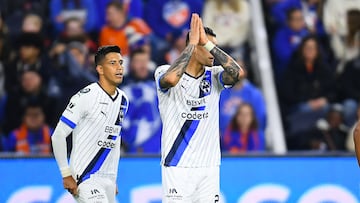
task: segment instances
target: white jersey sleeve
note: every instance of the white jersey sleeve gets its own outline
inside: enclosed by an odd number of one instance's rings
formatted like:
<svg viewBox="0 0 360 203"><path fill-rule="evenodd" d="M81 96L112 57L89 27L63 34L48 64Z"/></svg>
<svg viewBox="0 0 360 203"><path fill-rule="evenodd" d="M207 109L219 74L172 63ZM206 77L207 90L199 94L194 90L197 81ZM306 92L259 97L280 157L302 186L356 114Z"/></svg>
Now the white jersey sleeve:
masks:
<svg viewBox="0 0 360 203"><path fill-rule="evenodd" d="M52 141L53 150L54 156L55 158L61 173L62 177L66 177L71 175L70 168L68 164L67 153L67 147L66 138L72 131L72 130L69 126L62 122L58 122L58 123L51 137Z"/></svg>
<svg viewBox="0 0 360 203"><path fill-rule="evenodd" d="M220 91L225 88L229 88L233 86L229 85L225 85L222 79L222 75L224 72L224 70L222 66L213 66L211 69L212 72L214 76L216 81L218 82L214 83L215 87Z"/></svg>
<svg viewBox="0 0 360 203"><path fill-rule="evenodd" d="M159 66L156 70L154 75L156 83L157 90L161 90L159 91L158 92L164 93L168 92L169 89L162 89L160 86L160 80L170 67L170 65L161 65L163 66Z"/></svg>

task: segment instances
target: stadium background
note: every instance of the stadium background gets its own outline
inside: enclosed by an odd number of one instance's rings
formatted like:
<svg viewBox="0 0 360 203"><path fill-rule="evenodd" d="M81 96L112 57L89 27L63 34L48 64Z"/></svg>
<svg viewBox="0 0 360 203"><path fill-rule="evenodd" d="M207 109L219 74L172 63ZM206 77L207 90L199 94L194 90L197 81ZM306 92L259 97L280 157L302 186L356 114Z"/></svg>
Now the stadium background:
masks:
<svg viewBox="0 0 360 203"><path fill-rule="evenodd" d="M302 203L333 202L345 203L360 202L360 180L357 162L354 156L351 129L355 122L359 98L354 92L360 92L356 80L360 74L356 70L359 65L360 30L359 21L360 1L354 0L341 1L337 0L217 0L118 0L124 15L116 13L106 19L108 0L1 0L0 5L1 18L0 23L0 170L4 176L0 181L0 202L73 202L70 195L62 188L60 175L50 151L41 150L35 144L27 154L16 149L16 130L27 124L26 119L37 121L33 113L39 108L45 119L38 124L40 129L48 125L51 132L70 96L77 92L80 88L96 79L92 57L98 45L119 42L126 60L126 76L122 87L130 96L130 103L134 104L124 126L122 156L120 161L118 183L120 192L117 198L119 202L144 203L161 203L159 151L160 128L152 71L158 65L172 62L184 45L184 35L188 27L190 12L198 12L204 20L205 25L210 24L218 35L219 45L246 67L248 74L247 85L242 84L235 92L228 91L222 95L220 110L223 159L221 169L221 202L233 203L270 202L298 202ZM227 145L229 122L233 117L238 106L244 102L249 103L255 112L254 116L259 125L254 131L256 136L264 135L264 145ZM317 83L305 91L297 90L305 84L296 84L290 91L285 88L293 81L299 81L290 68L303 66L308 50L302 53L301 42L308 37L315 36L322 56L320 63L317 58L311 68L322 67L322 74L310 77L300 82ZM326 98L326 103L308 111L296 107L318 98Z"/></svg>

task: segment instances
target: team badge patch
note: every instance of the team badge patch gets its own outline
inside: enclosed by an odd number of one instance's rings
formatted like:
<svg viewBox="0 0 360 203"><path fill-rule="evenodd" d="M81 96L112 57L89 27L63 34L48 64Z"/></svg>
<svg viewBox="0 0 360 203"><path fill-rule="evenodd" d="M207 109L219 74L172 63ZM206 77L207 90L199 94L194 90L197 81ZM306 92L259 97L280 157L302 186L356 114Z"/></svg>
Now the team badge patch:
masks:
<svg viewBox="0 0 360 203"><path fill-rule="evenodd" d="M80 90L80 93L88 93L90 90L90 88L84 88Z"/></svg>
<svg viewBox="0 0 360 203"><path fill-rule="evenodd" d="M211 88L210 83L210 82L206 80L202 80L200 84L200 88L205 94L210 93Z"/></svg>

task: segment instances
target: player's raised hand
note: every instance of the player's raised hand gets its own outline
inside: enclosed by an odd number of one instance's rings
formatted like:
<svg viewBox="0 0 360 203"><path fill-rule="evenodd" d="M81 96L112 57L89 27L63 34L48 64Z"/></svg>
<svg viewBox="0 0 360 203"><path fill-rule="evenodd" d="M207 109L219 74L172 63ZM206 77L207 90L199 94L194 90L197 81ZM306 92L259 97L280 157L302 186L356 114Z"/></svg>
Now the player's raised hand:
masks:
<svg viewBox="0 0 360 203"><path fill-rule="evenodd" d="M200 18L199 18L198 14L194 13L192 15L190 27L189 40L189 44L194 45L198 45L199 43L200 34L199 31L199 23Z"/></svg>
<svg viewBox="0 0 360 203"><path fill-rule="evenodd" d="M78 191L77 184L73 177L71 176L67 176L69 177L64 177L63 180L63 184L64 188L68 190L72 195L76 196L78 195Z"/></svg>
<svg viewBox="0 0 360 203"><path fill-rule="evenodd" d="M201 18L199 18L199 31L200 35L199 40L199 45L203 46L204 45L209 41L205 32L203 24Z"/></svg>

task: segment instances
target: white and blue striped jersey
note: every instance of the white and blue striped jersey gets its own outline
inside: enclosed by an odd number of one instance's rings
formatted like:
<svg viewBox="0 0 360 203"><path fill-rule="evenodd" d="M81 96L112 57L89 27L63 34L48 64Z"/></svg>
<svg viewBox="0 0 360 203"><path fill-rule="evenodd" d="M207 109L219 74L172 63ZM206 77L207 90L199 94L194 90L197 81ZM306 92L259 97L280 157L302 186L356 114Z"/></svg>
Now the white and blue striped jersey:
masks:
<svg viewBox="0 0 360 203"><path fill-rule="evenodd" d="M196 78L184 73L177 84L173 87L166 90L161 89L158 82L171 65L164 65L156 68L155 76L159 101L159 107L161 118L163 123L163 127L161 144L162 164L166 166L191 167L208 167L220 165L220 148L219 125L219 101L220 93L224 86L221 77L223 70L222 66L205 67L205 71L200 77Z"/></svg>
<svg viewBox="0 0 360 203"><path fill-rule="evenodd" d="M73 129L73 145L70 160L70 168L78 183L79 184L93 175L97 175L109 177L115 181L117 176L119 157L120 159L120 149L121 139L120 135L122 123L128 107L128 99L122 90L116 88L116 94L112 96L105 92L98 83L93 83L84 88L72 97L67 107L59 119Z"/></svg>

